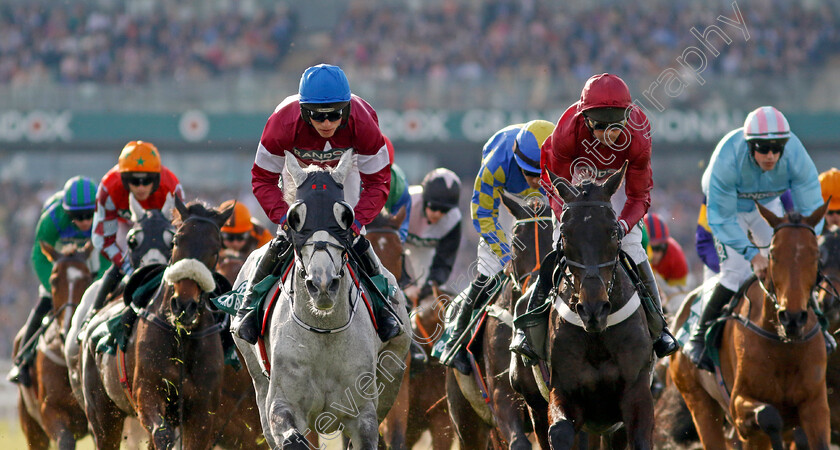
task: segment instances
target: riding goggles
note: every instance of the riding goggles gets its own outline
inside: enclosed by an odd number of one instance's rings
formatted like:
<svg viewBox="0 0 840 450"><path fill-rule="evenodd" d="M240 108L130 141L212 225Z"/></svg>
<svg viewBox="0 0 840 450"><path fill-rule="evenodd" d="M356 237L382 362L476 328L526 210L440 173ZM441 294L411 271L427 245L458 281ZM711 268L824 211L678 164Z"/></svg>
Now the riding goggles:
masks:
<svg viewBox="0 0 840 450"><path fill-rule="evenodd" d="M778 154L781 154L784 150L786 143L787 139L779 139L777 140L755 140L749 141L749 143L751 150L759 154L766 155L771 152Z"/></svg>
<svg viewBox="0 0 840 450"><path fill-rule="evenodd" d="M222 238L223 240L232 241L243 241L247 239L249 232L239 233L229 233L223 232L222 234Z"/></svg>
<svg viewBox="0 0 840 450"><path fill-rule="evenodd" d="M329 110L315 110L304 108L303 110L308 114L310 119L317 122L322 122L327 120L331 122L335 122L339 121L342 117L343 113L343 108L339 109Z"/></svg>
<svg viewBox="0 0 840 450"><path fill-rule="evenodd" d="M434 212L447 213L451 210L452 207L447 205L437 204L439 203L428 202L430 203L426 203L425 207Z"/></svg>
<svg viewBox="0 0 840 450"><path fill-rule="evenodd" d="M614 129L623 129L626 125L627 121L626 119L619 122L601 122L587 117L586 120L588 125L592 130L596 130L603 131L609 128Z"/></svg>
<svg viewBox="0 0 840 450"><path fill-rule="evenodd" d="M68 217L73 221L83 221L92 220L94 214L94 210L79 210L75 211L67 211Z"/></svg>

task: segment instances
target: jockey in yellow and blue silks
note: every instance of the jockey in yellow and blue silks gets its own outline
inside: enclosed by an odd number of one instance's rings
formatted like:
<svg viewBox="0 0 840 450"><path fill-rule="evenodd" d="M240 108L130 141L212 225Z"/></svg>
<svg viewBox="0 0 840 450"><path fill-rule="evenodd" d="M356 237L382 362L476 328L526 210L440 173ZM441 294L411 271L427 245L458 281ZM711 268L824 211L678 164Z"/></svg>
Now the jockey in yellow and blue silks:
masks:
<svg viewBox="0 0 840 450"><path fill-rule="evenodd" d="M760 251L769 245L774 230L761 217L755 205L756 200L779 216L783 214L781 195L789 188L796 209L804 215L809 215L822 205L821 190L815 165L801 142L791 130L784 115L772 106L764 106L753 111L747 116L744 126L730 132L718 143L702 179L702 188L707 200L706 216L717 247L720 264L720 278L697 323L692 329L692 335L684 350L691 360L702 369L713 370L710 360L705 356L705 334L709 323L716 319L722 308L753 272L760 274L768 268L768 258ZM823 225L822 220L814 230L818 235ZM826 335L827 344L832 339Z"/></svg>
<svg viewBox="0 0 840 450"><path fill-rule="evenodd" d="M487 294L501 281L503 269L511 258L511 248L504 229L499 222L499 207L502 195L506 193L523 198L540 192L539 180L540 174L540 148L554 129L554 124L544 120L536 120L523 124L511 125L500 130L489 139L482 149L482 163L475 181L471 205L471 216L474 227L481 236L479 242L477 268L479 274L470 287L467 297L458 311L455 327L445 349L443 359L447 359L460 335L465 332L474 308L479 307L487 300ZM465 351L461 348L448 362L462 373L469 374L471 368Z"/></svg>

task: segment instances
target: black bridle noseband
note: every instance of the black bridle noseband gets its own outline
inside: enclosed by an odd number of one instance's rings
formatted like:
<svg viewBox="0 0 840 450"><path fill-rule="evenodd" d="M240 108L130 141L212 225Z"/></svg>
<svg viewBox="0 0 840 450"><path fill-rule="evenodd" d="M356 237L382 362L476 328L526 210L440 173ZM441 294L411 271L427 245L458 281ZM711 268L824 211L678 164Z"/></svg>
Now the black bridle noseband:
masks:
<svg viewBox="0 0 840 450"><path fill-rule="evenodd" d="M577 298L579 295L574 285L567 272L566 267L569 266L584 270L584 278L597 278L603 283L607 285L607 298L611 298L613 288L615 284L617 268L618 267L620 251L620 241L619 243L619 251L613 259L602 263L592 264L586 264L570 259L564 254L559 263L558 267L561 272L561 276L566 280L573 293L573 297ZM578 207L597 207L606 208L612 212L612 203L604 201L580 201L571 203L567 202L563 205L563 215L570 209ZM609 283L605 283L600 274L600 269L612 266L611 275ZM567 240L561 226L560 236L561 242ZM561 223L564 221L561 215Z"/></svg>

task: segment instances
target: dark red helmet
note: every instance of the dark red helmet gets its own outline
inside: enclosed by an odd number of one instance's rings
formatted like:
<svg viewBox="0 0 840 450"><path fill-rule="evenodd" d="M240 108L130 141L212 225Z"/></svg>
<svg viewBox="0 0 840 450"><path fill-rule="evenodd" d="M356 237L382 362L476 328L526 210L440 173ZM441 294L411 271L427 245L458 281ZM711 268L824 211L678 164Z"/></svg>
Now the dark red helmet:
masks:
<svg viewBox="0 0 840 450"><path fill-rule="evenodd" d="M604 73L591 77L586 83L581 93L579 111L594 120L601 122L615 123L624 120L626 109L631 106L632 101L628 86L620 77L612 74Z"/></svg>
<svg viewBox="0 0 840 450"><path fill-rule="evenodd" d="M655 213L649 213L644 216L644 221L648 234L650 244L664 243L667 242L669 235L669 231L667 226L663 220Z"/></svg>

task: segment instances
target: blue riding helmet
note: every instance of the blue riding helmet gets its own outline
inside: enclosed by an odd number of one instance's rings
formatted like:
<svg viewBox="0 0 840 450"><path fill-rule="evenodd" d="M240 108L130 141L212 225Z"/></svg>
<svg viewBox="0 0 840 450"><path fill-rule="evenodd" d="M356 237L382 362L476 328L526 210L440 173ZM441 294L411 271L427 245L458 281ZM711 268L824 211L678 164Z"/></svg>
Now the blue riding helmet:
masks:
<svg viewBox="0 0 840 450"><path fill-rule="evenodd" d="M516 146L514 150L514 156L516 161L522 170L528 174L537 176L541 173L540 160L541 147L545 141L551 134L554 128L554 124L545 120L534 120L523 125L515 138Z"/></svg>
<svg viewBox="0 0 840 450"><path fill-rule="evenodd" d="M331 121L342 120L341 128L346 126L349 118L351 93L347 78L342 69L336 66L324 64L310 67L302 74L299 87L299 102L301 110L301 116L310 126L312 120L320 121L325 119Z"/></svg>
<svg viewBox="0 0 840 450"><path fill-rule="evenodd" d="M92 212L95 208L97 186L96 183L89 178L81 176L74 176L64 184L62 206L65 211L83 211L88 210Z"/></svg>

